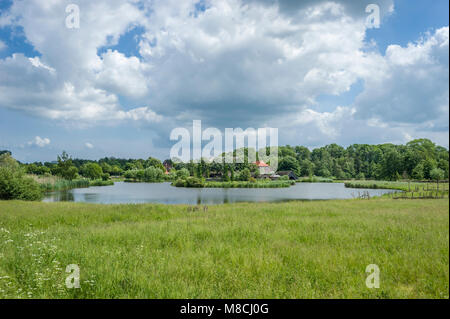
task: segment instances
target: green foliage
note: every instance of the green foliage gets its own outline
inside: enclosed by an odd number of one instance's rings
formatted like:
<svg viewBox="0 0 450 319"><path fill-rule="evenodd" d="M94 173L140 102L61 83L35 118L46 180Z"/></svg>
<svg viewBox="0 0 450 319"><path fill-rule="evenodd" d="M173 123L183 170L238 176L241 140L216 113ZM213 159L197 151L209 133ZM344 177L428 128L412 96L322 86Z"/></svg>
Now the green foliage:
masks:
<svg viewBox="0 0 450 319"><path fill-rule="evenodd" d="M88 164L84 164L81 169L81 173L83 176L92 180L99 179L103 177L103 171L100 165L96 163L86 163Z"/></svg>
<svg viewBox="0 0 450 319"><path fill-rule="evenodd" d="M114 182L111 180L106 180L100 179L102 180L90 180L89 182L89 186L110 186L114 185Z"/></svg>
<svg viewBox="0 0 450 319"><path fill-rule="evenodd" d="M269 203L246 203L209 206L206 212L202 206L144 204L140 205L95 205L76 203L48 203L0 202L0 232L1 262L0 299L110 299L148 298L199 299L217 298L300 299L318 298L329 299L448 299L449 293L449 211L448 200L398 201L378 199L368 201L352 200ZM81 263L81 289L65 289L66 264ZM365 268L372 262L382 266L380 289L367 289Z"/></svg>
<svg viewBox="0 0 450 319"><path fill-rule="evenodd" d="M40 163L31 163L33 164L26 165L26 172L27 174L40 175L46 175L51 174L51 172L50 168L45 166Z"/></svg>
<svg viewBox="0 0 450 319"><path fill-rule="evenodd" d="M417 180L422 180L424 177L424 167L423 163L420 163L416 165L412 172L412 177Z"/></svg>
<svg viewBox="0 0 450 319"><path fill-rule="evenodd" d="M440 181L440 180L444 179L444 172L443 170L438 168L435 168L431 170L430 175L431 179L436 181Z"/></svg>
<svg viewBox="0 0 450 319"><path fill-rule="evenodd" d="M19 163L13 158L9 152L6 152L0 155L0 167L9 168L13 170L18 170L19 168Z"/></svg>
<svg viewBox="0 0 450 319"><path fill-rule="evenodd" d="M384 144L378 145L354 144L346 148L333 144L311 150L303 146L292 147L288 145L279 147L279 170L292 170L298 177L310 177L314 176L344 180L355 178L373 180L389 180L393 181L404 178L418 180L431 179L430 173L435 167L444 171L444 179L449 177L449 153L447 149L436 145L428 139L419 139L410 142L405 145ZM24 164L28 173L36 175L45 175L50 173L69 180L77 178L77 169L82 172L86 164L93 163L100 165L102 172L117 176L124 175L126 171L135 170L133 177L128 173L128 180L140 181L144 179L144 169L150 167L159 168L164 172L165 168L159 159L150 157L146 160L140 159L119 159L112 157L108 157L95 161L72 159L64 152L58 159L58 164L48 163L40 163ZM199 178L222 177L222 181L242 180L241 175L244 169L249 169L252 176L259 177L259 169L244 156L244 163L223 163L223 157L213 162L209 162L203 159L198 163L174 163L169 160L163 162L170 168L174 166L177 175L164 176L163 180L185 179L190 176L195 176ZM255 153L257 159L260 155L253 149L244 148L244 155ZM103 178L95 173L91 178ZM188 174L184 171L178 174L181 169L187 170ZM232 153L237 154L236 150Z"/></svg>
<svg viewBox="0 0 450 319"><path fill-rule="evenodd" d="M239 178L240 181L249 181L251 177L251 173L249 169L248 168L244 168L240 173Z"/></svg>
<svg viewBox="0 0 450 319"><path fill-rule="evenodd" d="M185 179L177 179L173 184L172 182L172 186L179 187L198 188L203 188L205 185L205 183L203 179L195 177L188 177Z"/></svg>
<svg viewBox="0 0 450 319"><path fill-rule="evenodd" d="M182 179L177 179L172 185L176 187L186 187L186 180Z"/></svg>
<svg viewBox="0 0 450 319"><path fill-rule="evenodd" d="M288 156L290 155L287 156L282 158L280 162L279 163L279 170L284 171L293 171L296 175L300 175L301 169L300 171L300 166L297 160L294 156Z"/></svg>
<svg viewBox="0 0 450 319"><path fill-rule="evenodd" d="M162 169L152 166L150 166L144 170L143 181L146 182L159 182L163 181L164 177L164 173Z"/></svg>
<svg viewBox="0 0 450 319"><path fill-rule="evenodd" d="M204 181L202 179L195 177L188 177L186 180L186 182L185 187L196 188L203 188L205 185Z"/></svg>
<svg viewBox="0 0 450 319"><path fill-rule="evenodd" d="M38 183L31 178L26 176L22 168L18 164L10 155L9 153L0 154L0 200L11 200L18 199L16 200L34 201L41 200L43 196L43 193Z"/></svg>
<svg viewBox="0 0 450 319"><path fill-rule="evenodd" d="M165 171L165 168L161 161L155 158L151 157L149 157L146 162L145 167L147 168L152 167L160 169L160 170Z"/></svg>
<svg viewBox="0 0 450 319"><path fill-rule="evenodd" d="M147 168L138 170L139 169L135 169L127 171L126 171L124 175L127 180L126 181L144 182L153 183L160 182L164 181L165 177L164 173L160 168L156 168L156 167L151 166Z"/></svg>
<svg viewBox="0 0 450 319"><path fill-rule="evenodd" d="M301 178L296 182L314 183L332 183L333 181L333 179L329 178L314 176L309 176L311 177Z"/></svg>
<svg viewBox="0 0 450 319"><path fill-rule="evenodd" d="M46 192L55 191L63 191L72 189L77 188L86 188L90 186L90 181L86 179L82 179L70 180L72 181L61 179L57 179L57 180L45 182L40 183L41 188Z"/></svg>
<svg viewBox="0 0 450 319"><path fill-rule="evenodd" d="M226 164L224 164L223 171L223 180L224 182L228 182L230 181L229 170L229 166Z"/></svg>
<svg viewBox="0 0 450 319"><path fill-rule="evenodd" d="M176 171L176 178L179 179L183 179L181 180L187 179L190 175L189 170L185 169L187 168L183 168L181 169Z"/></svg>
<svg viewBox="0 0 450 319"><path fill-rule="evenodd" d="M78 174L78 170L73 164L71 157L64 151L63 151L62 155L58 156L57 161L59 162L58 163L55 170L57 175L63 178L63 179L72 180L76 178Z"/></svg>
<svg viewBox="0 0 450 319"><path fill-rule="evenodd" d="M195 177L190 177L186 180L179 179L171 185L177 187L207 188L286 188L292 186L296 182L287 180L288 181L277 180L279 181L265 180L257 180L251 177L249 181L244 181L212 182L205 182L202 180Z"/></svg>

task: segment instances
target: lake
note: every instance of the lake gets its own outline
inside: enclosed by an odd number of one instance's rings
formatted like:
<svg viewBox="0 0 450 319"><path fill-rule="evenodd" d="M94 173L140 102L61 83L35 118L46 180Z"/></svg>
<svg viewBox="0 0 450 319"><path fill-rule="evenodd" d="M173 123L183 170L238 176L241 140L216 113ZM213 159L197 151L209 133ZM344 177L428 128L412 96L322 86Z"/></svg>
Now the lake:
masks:
<svg viewBox="0 0 450 319"><path fill-rule="evenodd" d="M379 196L383 194L395 192L394 190L368 189L357 189L347 188L341 183L299 183L289 188L232 188L228 189L214 188L195 189L191 188L176 188L167 183L130 183L118 182L113 186L95 187L75 189L67 191L50 193L46 195L44 202L55 202L64 201L109 204L130 203L151 203L174 204L217 204L241 202L274 202L294 200L315 200L348 199L357 197L364 192L369 192L370 196Z"/></svg>

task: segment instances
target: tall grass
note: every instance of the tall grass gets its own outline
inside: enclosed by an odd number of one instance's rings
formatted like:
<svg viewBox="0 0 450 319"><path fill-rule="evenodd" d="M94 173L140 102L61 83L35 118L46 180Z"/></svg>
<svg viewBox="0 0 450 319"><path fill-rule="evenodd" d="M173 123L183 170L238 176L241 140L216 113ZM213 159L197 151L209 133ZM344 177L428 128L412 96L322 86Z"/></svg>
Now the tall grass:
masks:
<svg viewBox="0 0 450 319"><path fill-rule="evenodd" d="M90 180L89 182L89 186L110 186L114 185L114 181L110 180L103 180L99 179L101 180Z"/></svg>
<svg viewBox="0 0 450 319"><path fill-rule="evenodd" d="M204 187L207 188L288 188L296 183L292 181L258 181L254 182L240 181L231 181L229 182L206 182Z"/></svg>
<svg viewBox="0 0 450 319"><path fill-rule="evenodd" d="M110 180L105 181L100 179L96 180L82 179L78 179L70 181L54 176L45 176L29 175L40 184L42 189L46 192L59 191L63 191L72 189L77 188L87 188L91 186L109 186L114 185L114 181Z"/></svg>
<svg viewBox="0 0 450 319"><path fill-rule="evenodd" d="M392 189L404 191L428 191L437 190L437 182L411 182L397 181L391 182L391 181L359 180L356 181L345 181L345 186L351 188L359 188L382 189ZM445 183L439 183L439 189L444 191L449 189L449 182Z"/></svg>
<svg viewBox="0 0 450 319"><path fill-rule="evenodd" d="M76 188L86 188L90 186L90 183L88 179L79 179L70 181L54 176L43 176L31 175L33 179L34 179L40 184L42 189L46 192L57 191L61 191L68 190Z"/></svg>
<svg viewBox="0 0 450 319"><path fill-rule="evenodd" d="M193 211L192 206L138 205L99 205L72 203L52 203L0 202L0 298L449 298L449 200L399 201L376 199L333 201L275 203L248 203L219 205ZM81 289L67 289L65 267L70 264L80 265ZM374 263L380 267L380 289L366 288L366 266Z"/></svg>
<svg viewBox="0 0 450 319"><path fill-rule="evenodd" d="M314 183L333 183L334 180L332 178L328 178L315 176L310 176L312 177L303 177L297 180L297 182Z"/></svg>
<svg viewBox="0 0 450 319"><path fill-rule="evenodd" d="M449 183L439 183L439 188L436 182L422 183L424 182L404 182L398 181L394 182L386 181L348 181L344 183L347 188L376 189L392 189L404 192L400 194L386 194L382 196L389 197L410 199L433 198L442 198L449 197Z"/></svg>

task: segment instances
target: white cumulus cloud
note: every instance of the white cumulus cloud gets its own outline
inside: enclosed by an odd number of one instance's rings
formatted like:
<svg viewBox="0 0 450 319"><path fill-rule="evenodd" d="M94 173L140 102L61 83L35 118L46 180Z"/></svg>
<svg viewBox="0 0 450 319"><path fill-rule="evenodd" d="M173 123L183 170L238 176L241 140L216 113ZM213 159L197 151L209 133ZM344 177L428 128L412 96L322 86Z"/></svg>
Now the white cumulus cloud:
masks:
<svg viewBox="0 0 450 319"><path fill-rule="evenodd" d="M0 16L0 26L21 27L26 40L40 53L39 57L30 57L17 53L0 60L0 106L30 115L80 125L134 123L143 124L168 140L168 130L200 118L205 124L220 127L261 127L267 124L277 125L281 137L299 137L292 144L300 144L309 139L310 143L325 144L331 140L350 141L357 128L361 137L370 140L374 137L402 141L407 137L432 136L441 141L448 130L448 26L438 29L405 47L393 44L383 53L368 50L365 8L372 0L309 0L301 1L279 0L185 0L148 1L144 0L78 0L82 15L80 29L67 29L64 25L64 11L69 1L30 1L13 1L12 7ZM342 96L358 82L364 82L363 92L350 105L334 105L334 109L321 111L318 101L321 96ZM139 26L144 32L136 36L136 56L121 51L121 46L112 48L126 33ZM394 11L394 0L379 0L383 20Z"/></svg>
<svg viewBox="0 0 450 319"><path fill-rule="evenodd" d="M28 142L28 145L34 145L42 148L50 144L51 142L49 138L42 138L38 136L36 136L33 141Z"/></svg>

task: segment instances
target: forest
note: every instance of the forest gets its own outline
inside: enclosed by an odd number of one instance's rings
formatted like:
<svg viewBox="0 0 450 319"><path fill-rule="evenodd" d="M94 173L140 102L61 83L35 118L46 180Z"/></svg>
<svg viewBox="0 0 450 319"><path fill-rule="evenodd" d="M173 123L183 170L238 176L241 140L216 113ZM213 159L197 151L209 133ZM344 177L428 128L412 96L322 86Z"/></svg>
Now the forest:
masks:
<svg viewBox="0 0 450 319"><path fill-rule="evenodd" d="M448 179L449 169L449 151L445 148L437 145L428 139L416 139L404 145L384 144L375 145L361 144L354 144L345 148L336 144L332 144L311 150L304 146L281 146L278 151L279 161L278 170L283 171L287 170L292 171L299 177L314 176L339 179L360 179L387 180L391 181L403 179L424 180L430 180L433 168L442 171L443 178ZM41 175L51 174L71 180L81 176L93 179L106 179L110 176L126 176L128 170L129 177L150 167L171 171L185 169L189 171L189 175L200 177L221 176L228 175L233 181L233 177L248 168L253 175L257 174L257 168L251 163L223 164L219 162L211 162L203 159L197 163L174 163L169 159L164 161L151 157L147 159L122 159L111 157L106 157L96 161L80 159L73 159L65 152L54 162L21 163L28 174ZM0 154L9 152L0 150ZM159 171L153 174L160 176ZM247 169L244 174L248 175Z"/></svg>

